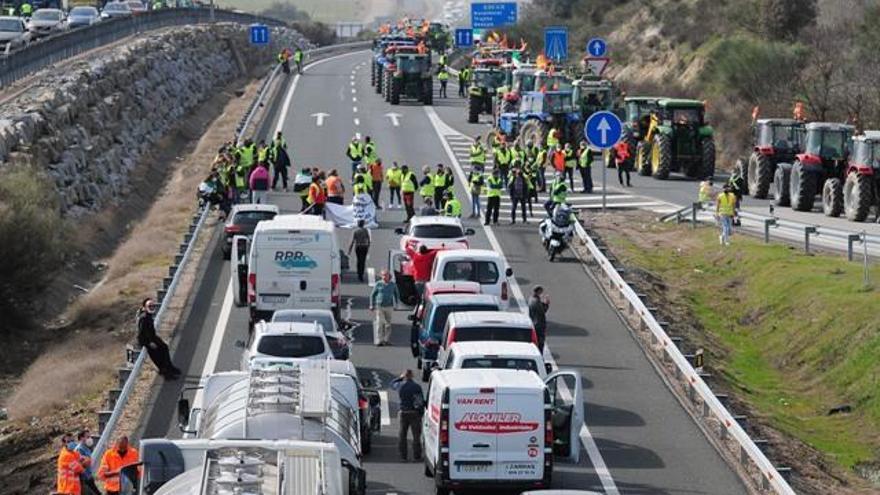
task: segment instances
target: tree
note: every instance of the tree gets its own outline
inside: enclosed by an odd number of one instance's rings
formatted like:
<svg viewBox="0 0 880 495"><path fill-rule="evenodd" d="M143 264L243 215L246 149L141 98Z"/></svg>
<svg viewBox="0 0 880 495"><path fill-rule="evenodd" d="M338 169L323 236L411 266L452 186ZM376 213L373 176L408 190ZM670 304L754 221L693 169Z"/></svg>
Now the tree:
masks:
<svg viewBox="0 0 880 495"><path fill-rule="evenodd" d="M764 33L774 39L781 40L795 40L802 29L815 23L817 11L817 0L761 0L761 7L762 14L761 20Z"/></svg>
<svg viewBox="0 0 880 495"><path fill-rule="evenodd" d="M264 16L274 18L288 23L298 21L307 21L311 18L307 13L299 9L292 4L291 3L277 1L259 13Z"/></svg>

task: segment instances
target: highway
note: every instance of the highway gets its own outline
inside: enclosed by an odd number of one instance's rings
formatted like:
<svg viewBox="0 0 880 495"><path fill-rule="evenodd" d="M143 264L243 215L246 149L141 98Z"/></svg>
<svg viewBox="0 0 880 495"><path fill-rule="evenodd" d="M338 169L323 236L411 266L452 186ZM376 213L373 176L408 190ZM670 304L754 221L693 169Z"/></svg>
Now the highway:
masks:
<svg viewBox="0 0 880 495"><path fill-rule="evenodd" d="M583 377L587 428L581 434L584 451L579 465L556 465L553 486L618 494L745 494L746 489L667 388L640 347L578 261L567 252L559 262L549 264L539 241L536 224L507 225L508 216L504 211L499 226L487 228L472 219L464 222L478 232L471 240L471 247L493 249L503 253L514 272L520 291L512 291L519 299L535 284L542 284L550 297L548 346L559 367L579 370ZM270 130L283 129L296 166L336 167L347 180L350 170L343 152L352 135L372 136L386 165L395 160L420 170L423 164L452 164L456 171L456 195L466 198L463 186L467 136L488 131L487 126L464 124L463 102L456 98L437 100L434 108L408 102L392 108L370 88L369 51L329 58L313 65L273 105ZM176 423L176 399L182 387L196 385L203 374L239 368L241 349L234 343L247 337L247 310L232 306L229 265L221 259L217 244L223 235L220 227L212 233L206 257L200 263L197 282L175 340L174 360L185 371L185 380L158 383L144 414L141 438L181 436ZM390 379L414 364L408 345L409 323L403 310L395 314L393 347L373 348L366 299L371 287L358 283L353 273L344 274L343 297L352 301L352 319L359 322L352 359L362 377L377 380L384 390ZM366 456L369 494L423 494L433 491L433 483L423 475L421 463L398 461L396 445L396 396L388 393L389 408L379 438L374 437L373 452ZM388 250L399 245L393 229L402 223L403 210L383 210L380 217L380 229L375 231L368 265L377 272L386 265ZM609 189L616 203L653 202L657 208L671 208L671 201ZM299 211L299 199L291 193L272 193L269 199L287 212ZM340 240L347 246L350 235L340 231ZM649 181L654 179L635 178L636 185ZM580 200L582 204L594 204L594 199ZM696 184L687 183L688 190L695 191ZM450 97L458 92L450 84Z"/></svg>

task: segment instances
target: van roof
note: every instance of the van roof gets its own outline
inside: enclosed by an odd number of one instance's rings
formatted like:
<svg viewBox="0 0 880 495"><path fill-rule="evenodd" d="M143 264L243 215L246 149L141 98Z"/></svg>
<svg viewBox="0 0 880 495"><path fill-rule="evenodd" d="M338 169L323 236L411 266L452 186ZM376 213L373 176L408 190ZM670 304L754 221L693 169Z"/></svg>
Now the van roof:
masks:
<svg viewBox="0 0 880 495"><path fill-rule="evenodd" d="M453 313L449 315L449 325L458 328L472 326L515 326L532 328L532 323L529 317L523 313L503 311L475 311L473 312L463 312Z"/></svg>
<svg viewBox="0 0 880 495"><path fill-rule="evenodd" d="M273 230L318 230L328 232L333 232L334 226L332 222L326 221L319 217L314 215L294 214L276 215L272 220L263 221L257 224L255 234L259 232Z"/></svg>
<svg viewBox="0 0 880 495"><path fill-rule="evenodd" d="M525 370L469 368L471 369L460 369L440 370L436 372L449 388L495 388L527 390L544 390L545 384L542 379L534 372Z"/></svg>
<svg viewBox="0 0 880 495"><path fill-rule="evenodd" d="M482 287L478 282L466 281L434 281L425 283L425 294L433 294L438 292L449 293L481 293Z"/></svg>
<svg viewBox="0 0 880 495"><path fill-rule="evenodd" d="M478 356L519 357L542 358L541 353L533 343L519 342L493 341L466 341L452 343L449 350L459 356L467 357Z"/></svg>
<svg viewBox="0 0 880 495"><path fill-rule="evenodd" d="M261 321L256 324L255 333L259 335L272 334L281 334L294 333L304 335L314 334L319 335L323 335L323 331L320 325L314 322L267 322Z"/></svg>
<svg viewBox="0 0 880 495"><path fill-rule="evenodd" d="M431 301L434 306L461 305L486 305L491 304L500 305L500 301L496 296L487 294L466 293L462 294L454 294L448 293L446 294L440 294L432 296Z"/></svg>
<svg viewBox="0 0 880 495"><path fill-rule="evenodd" d="M462 250L451 250L441 251L437 253L436 258L438 262L447 258L457 259L486 260L501 260L502 258L500 254L492 250L482 249L466 249Z"/></svg>

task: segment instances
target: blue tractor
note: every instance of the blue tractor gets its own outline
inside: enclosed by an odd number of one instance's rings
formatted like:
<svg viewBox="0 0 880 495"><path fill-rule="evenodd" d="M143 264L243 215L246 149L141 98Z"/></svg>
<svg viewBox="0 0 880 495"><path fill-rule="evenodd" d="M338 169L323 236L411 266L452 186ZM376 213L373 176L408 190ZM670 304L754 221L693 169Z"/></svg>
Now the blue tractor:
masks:
<svg viewBox="0 0 880 495"><path fill-rule="evenodd" d="M508 142L515 139L523 148L545 145L550 128L557 128L560 132L560 141L564 143L569 142L576 143L580 139L576 134L578 128L582 129L581 116L573 103L571 90L559 90L555 91L530 91L522 94L518 111L511 113L502 113L499 118L497 128L506 135Z"/></svg>
<svg viewBox="0 0 880 495"><path fill-rule="evenodd" d="M396 35L390 35L373 41L373 57L371 65L371 85L376 88L376 93L382 94L382 87L384 70L392 55L388 52L394 52L397 47L407 46L415 48L416 44L413 38Z"/></svg>

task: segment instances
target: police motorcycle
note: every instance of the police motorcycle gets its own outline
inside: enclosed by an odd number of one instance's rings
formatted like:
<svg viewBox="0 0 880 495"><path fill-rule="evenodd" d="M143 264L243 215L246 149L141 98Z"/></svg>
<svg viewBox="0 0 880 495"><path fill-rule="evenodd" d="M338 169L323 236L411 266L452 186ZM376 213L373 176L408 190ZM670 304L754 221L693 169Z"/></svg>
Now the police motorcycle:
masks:
<svg viewBox="0 0 880 495"><path fill-rule="evenodd" d="M571 242L574 233L575 223L577 220L575 212L568 203L562 203L555 206L551 215L542 220L539 226L539 230L543 244L548 254L549 261L554 261L555 257L563 251Z"/></svg>

